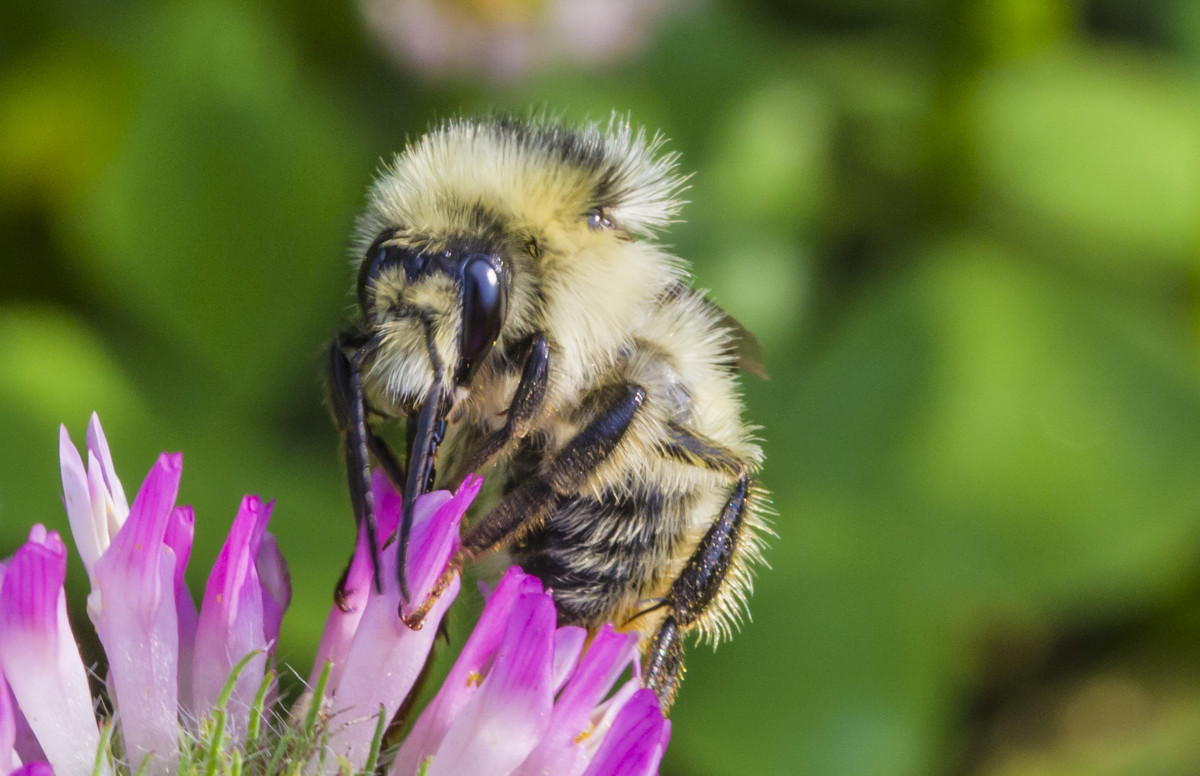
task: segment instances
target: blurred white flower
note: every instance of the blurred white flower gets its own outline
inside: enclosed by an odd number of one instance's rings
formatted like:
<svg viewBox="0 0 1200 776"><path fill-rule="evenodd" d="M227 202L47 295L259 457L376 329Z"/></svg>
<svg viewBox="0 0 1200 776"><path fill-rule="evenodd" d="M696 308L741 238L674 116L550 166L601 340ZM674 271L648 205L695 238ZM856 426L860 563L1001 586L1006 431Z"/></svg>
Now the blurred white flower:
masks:
<svg viewBox="0 0 1200 776"><path fill-rule="evenodd" d="M557 64L598 65L634 55L647 47L653 30L664 16L684 4L681 0L475 0L361 0L366 23L395 59L429 75L485 78L498 81L511 80L529 72Z"/></svg>

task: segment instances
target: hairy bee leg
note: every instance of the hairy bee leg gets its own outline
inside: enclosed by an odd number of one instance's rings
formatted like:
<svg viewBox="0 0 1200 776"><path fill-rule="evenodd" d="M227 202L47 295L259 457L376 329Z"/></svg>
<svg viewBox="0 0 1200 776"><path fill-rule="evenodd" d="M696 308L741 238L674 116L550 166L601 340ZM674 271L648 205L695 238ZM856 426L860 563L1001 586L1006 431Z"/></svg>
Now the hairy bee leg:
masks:
<svg viewBox="0 0 1200 776"><path fill-rule="evenodd" d="M346 473L355 523L364 531L371 554L372 577L377 590L381 590L378 530L374 513L374 499L371 494L371 464L367 449L383 445L382 441L376 440L366 419L366 402L362 393L362 361L367 352L367 339L353 331L343 331L336 336L329 349L329 377L331 401L335 419L343 435L346 458ZM334 590L334 600L339 608L346 608L346 580L349 569L348 563ZM346 356L347 349L353 350L353 357ZM389 456L391 463L395 463L395 456Z"/></svg>
<svg viewBox="0 0 1200 776"><path fill-rule="evenodd" d="M398 610L399 617L409 629L416 631L422 629L425 618L434 605L449 586L455 574L460 572L468 559L460 549L447 563L446 567L441 576L437 579L424 601L410 615L405 615L402 607Z"/></svg>
<svg viewBox="0 0 1200 776"><path fill-rule="evenodd" d="M616 398L581 432L561 450L545 471L523 484L507 495L468 531L459 550L452 559L430 595L412 615L404 619L410 628L418 628L434 602L454 574L466 563L516 538L522 532L540 523L555 508L560 498L578 490L619 443L645 400L645 389L638 385L624 384L612 387Z"/></svg>
<svg viewBox="0 0 1200 776"><path fill-rule="evenodd" d="M346 349L359 350L367 342L354 332L345 332L335 339L330 350L329 380L333 410L338 430L344 434L349 431L352 400L351 373L354 368L345 354ZM360 401L363 405L363 418L362 431L365 436L367 446L394 485L399 489L405 480L405 469L389 446L373 430L365 420L366 411L365 402L361 401L361 388Z"/></svg>
<svg viewBox="0 0 1200 776"><path fill-rule="evenodd" d="M673 421L669 421L665 426L670 437L660 446L660 451L664 457L715 472L729 475L731 480L744 474L747 466L746 461L724 446Z"/></svg>
<svg viewBox="0 0 1200 776"><path fill-rule="evenodd" d="M643 657L643 685L655 692L658 698L660 709L666 714L673 702L684 673L684 641L683 634L673 615L668 615L660 625L654 636L654 640L651 647Z"/></svg>
<svg viewBox="0 0 1200 776"><path fill-rule="evenodd" d="M370 487L371 475L368 454L368 439L371 433L366 421L365 404L362 391L360 354L364 353L362 340L353 332L343 332L336 337L330 348L329 374L333 412L337 423L344 436L344 451L349 490L356 523L365 532L372 559L374 584L377 590L382 589L379 571L381 567L373 500ZM344 587L347 574L343 572L335 592L335 600L340 608L345 608L346 591ZM354 358L348 358L345 352L347 348L354 348Z"/></svg>
<svg viewBox="0 0 1200 776"><path fill-rule="evenodd" d="M665 713L672 703L684 672L683 632L701 617L712 603L722 586L734 555L747 506L748 477L743 475L737 482L720 516L704 536L679 576L673 583L665 599L670 612L658 629L644 659L643 684L655 692Z"/></svg>
<svg viewBox="0 0 1200 776"><path fill-rule="evenodd" d="M549 345L545 336L539 334L530 341L528 353L525 357L522 375L507 411L505 425L486 439L475 452L458 467L455 480L459 481L468 474L480 471L511 442L526 436L543 403L548 382L549 356Z"/></svg>

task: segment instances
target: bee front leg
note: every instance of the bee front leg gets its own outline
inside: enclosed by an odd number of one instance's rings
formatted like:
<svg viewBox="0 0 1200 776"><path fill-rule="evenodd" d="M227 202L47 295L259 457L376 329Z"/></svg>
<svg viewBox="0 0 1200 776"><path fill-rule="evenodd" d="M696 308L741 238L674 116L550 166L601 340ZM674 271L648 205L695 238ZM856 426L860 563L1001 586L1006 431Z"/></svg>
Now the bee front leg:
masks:
<svg viewBox="0 0 1200 776"><path fill-rule="evenodd" d="M735 552L747 505L748 478L743 475L737 482L720 516L704 536L679 576L673 583L664 601L669 613L659 627L649 648L645 653L643 683L655 692L665 714L673 701L684 672L684 631L702 617L721 589Z"/></svg>
<svg viewBox="0 0 1200 776"><path fill-rule="evenodd" d="M343 436L345 461L349 491L356 524L365 532L372 559L374 584L380 590L380 551L371 487L370 452L374 455L394 483L403 482L404 472L394 455L384 442L375 435L367 420L367 408L362 389L361 373L362 361L369 352L369 341L358 332L347 331L339 334L330 345L328 371L330 402L335 421ZM347 591L345 587L348 564L335 588L335 601L344 610Z"/></svg>
<svg viewBox="0 0 1200 776"><path fill-rule="evenodd" d="M541 472L509 493L490 511L476 522L463 538L461 546L426 602L406 620L410 627L418 627L434 601L456 571L467 562L510 543L545 520L562 498L577 492L620 442L645 399L645 389L635 384L622 384L610 387L611 396L601 410L583 430L567 444Z"/></svg>

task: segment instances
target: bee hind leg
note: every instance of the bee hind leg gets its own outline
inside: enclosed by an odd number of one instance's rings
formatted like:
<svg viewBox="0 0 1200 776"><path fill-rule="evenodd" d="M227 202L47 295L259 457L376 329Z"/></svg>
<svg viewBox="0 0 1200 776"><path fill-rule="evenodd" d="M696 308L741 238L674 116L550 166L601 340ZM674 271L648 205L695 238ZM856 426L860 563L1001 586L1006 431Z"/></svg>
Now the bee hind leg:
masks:
<svg viewBox="0 0 1200 776"><path fill-rule="evenodd" d="M721 590L733 559L747 507L748 476L744 475L739 478L720 516L701 540L678 578L673 582L664 602L668 612L645 653L643 661L643 684L654 691L665 715L673 702L684 672L684 632L704 615Z"/></svg>

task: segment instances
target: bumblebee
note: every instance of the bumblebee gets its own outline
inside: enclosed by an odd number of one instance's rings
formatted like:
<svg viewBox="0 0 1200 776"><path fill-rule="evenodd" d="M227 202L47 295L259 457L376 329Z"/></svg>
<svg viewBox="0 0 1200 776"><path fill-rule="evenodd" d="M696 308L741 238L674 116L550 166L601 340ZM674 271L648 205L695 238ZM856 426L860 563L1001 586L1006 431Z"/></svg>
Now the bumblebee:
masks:
<svg viewBox="0 0 1200 776"><path fill-rule="evenodd" d="M378 559L369 479L372 460L404 488L399 558L404 558L415 498L437 485L454 485L472 471L499 485L494 503L471 522L444 581L465 563L502 548L553 591L561 622L596 629L606 622L643 633L643 683L657 692L664 712L673 701L684 670L684 636L692 631L715 645L741 621L751 589L751 567L761 561L767 497L756 478L763 456L752 426L743 419L737 370L762 370L752 336L686 281L686 264L653 240L678 214L683 183L675 154L662 153L662 142L616 118L606 126L569 127L548 119L493 118L449 120L411 144L373 182L351 249L357 272L358 318L331 344L329 366L334 418L343 431L352 507ZM378 433L379 422L406 419L407 454L402 465ZM426 607L407 620L418 628Z"/></svg>

